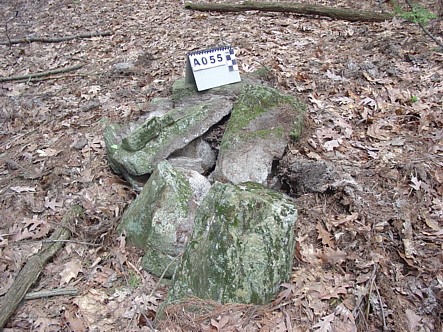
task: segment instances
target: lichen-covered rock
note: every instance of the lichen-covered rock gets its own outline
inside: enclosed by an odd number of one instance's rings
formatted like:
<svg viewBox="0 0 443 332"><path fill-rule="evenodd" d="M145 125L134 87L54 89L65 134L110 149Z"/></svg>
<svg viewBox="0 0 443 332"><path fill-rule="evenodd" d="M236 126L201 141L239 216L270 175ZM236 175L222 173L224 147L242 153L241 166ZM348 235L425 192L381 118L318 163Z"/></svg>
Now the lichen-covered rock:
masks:
<svg viewBox="0 0 443 332"><path fill-rule="evenodd" d="M281 194L254 183L246 183L238 185L215 183L200 205L196 214L193 234L174 277L174 283L168 297L168 302L194 296L205 299L210 299L223 303L249 303L264 304L274 299L281 283L288 280L292 266L294 247L294 227L297 217L297 211L293 202Z"/></svg>
<svg viewBox="0 0 443 332"><path fill-rule="evenodd" d="M277 90L264 86L245 86L234 105L228 125L220 146L220 152L212 179L224 182L228 181L236 184L249 181L265 184L271 172L273 160L281 158L290 139L298 139L301 133L305 107L293 97L281 93Z"/></svg>
<svg viewBox="0 0 443 332"><path fill-rule="evenodd" d="M177 257L182 254L193 229L195 210L211 187L208 180L195 171L173 168L166 160L156 165L155 170L136 199L125 212L118 230L124 231L128 242L145 251L145 255L142 264L145 269L158 276L162 275L163 271L167 269L165 276L171 277L178 262Z"/></svg>
<svg viewBox="0 0 443 332"><path fill-rule="evenodd" d="M121 129L116 125L108 126L105 130L105 141L107 146L108 158L112 167L116 172L137 177L152 173L155 166L161 161L165 159L172 153L182 148L205 133L210 127L217 123L225 116L229 114L232 108L232 103L227 98L215 96L192 106L175 108L160 118L156 119L150 119L126 137L119 141L120 136L117 131Z"/></svg>

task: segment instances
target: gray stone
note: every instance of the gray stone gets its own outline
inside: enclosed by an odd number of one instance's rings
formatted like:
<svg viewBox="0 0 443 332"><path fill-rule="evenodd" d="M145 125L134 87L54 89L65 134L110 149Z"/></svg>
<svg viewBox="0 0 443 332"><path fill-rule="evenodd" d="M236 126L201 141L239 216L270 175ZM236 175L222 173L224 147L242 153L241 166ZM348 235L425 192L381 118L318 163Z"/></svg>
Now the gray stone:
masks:
<svg viewBox="0 0 443 332"><path fill-rule="evenodd" d="M240 83L231 84L202 91L197 91L195 84L186 83L184 79L181 79L174 82L172 89L172 101L176 107L180 107L192 104L199 101L206 100L215 96L221 96L229 99L233 101L241 91L243 88L244 84L240 82Z"/></svg>
<svg viewBox="0 0 443 332"><path fill-rule="evenodd" d="M126 137L122 139L121 147L127 151L134 152L143 149L147 143L157 137L160 133L166 127L174 123L174 118L166 116L161 117L154 117L150 118L141 125L134 130Z"/></svg>
<svg viewBox="0 0 443 332"><path fill-rule="evenodd" d="M215 165L216 160L216 156L210 144L201 138L196 139L182 149L173 153L168 159L173 166L186 168L195 170L201 174L205 173L212 169Z"/></svg>
<svg viewBox="0 0 443 332"><path fill-rule="evenodd" d="M173 104L171 98L166 98L158 97L152 99L147 106L147 107L139 122L139 123L148 120L153 117L159 117L163 116L171 110L173 109Z"/></svg>
<svg viewBox="0 0 443 332"><path fill-rule="evenodd" d="M282 177L285 182L290 188L292 193L297 196L309 193L323 193L329 190L335 191L339 189L343 189L347 191L354 189L359 191L363 190L354 179L350 175L345 172L338 170L334 164L322 160L317 161L301 158L288 162L287 157L282 161L281 170Z"/></svg>
<svg viewBox="0 0 443 332"><path fill-rule="evenodd" d="M201 159L185 157L174 157L172 158L168 158L168 160L172 166L187 169L193 170L199 173L200 174L204 174L205 172L201 164Z"/></svg>
<svg viewBox="0 0 443 332"><path fill-rule="evenodd" d="M188 83L183 79L176 80L172 87L172 100L175 106L178 107L191 104L197 101L204 100L213 96L221 96L226 97L233 101L234 101L243 90L245 86L252 85L268 86L268 80L266 79L271 73L265 69L260 69L252 73L242 75L242 81L232 84L225 85L202 91L197 91L195 84Z"/></svg>
<svg viewBox="0 0 443 332"><path fill-rule="evenodd" d="M206 178L194 171L174 168L165 160L157 165L154 172L144 186L142 191L125 212L119 227L120 232L125 232L128 242L145 251L145 255L142 262L143 267L155 275L160 277L166 269L165 277L171 277L178 262L177 257L182 254L193 229L194 217L196 209L210 188L210 184Z"/></svg>
<svg viewBox="0 0 443 332"><path fill-rule="evenodd" d="M215 183L197 210L192 237L187 246L181 262L174 277L174 283L168 297L168 302L194 296L204 299L210 299L223 303L253 303L260 304L267 303L275 298L281 283L289 279L293 260L294 246L294 227L297 217L297 211L293 202L281 194L254 183L246 183L238 185Z"/></svg>
<svg viewBox="0 0 443 332"><path fill-rule="evenodd" d="M271 174L273 160L282 157L290 138L296 139L300 136L303 122L304 105L291 96L282 94L277 90L263 86L246 86L234 105L229 122L221 143L220 150L215 170L211 176L215 180L223 182L229 181L235 184L250 181L265 184Z"/></svg>
<svg viewBox="0 0 443 332"><path fill-rule="evenodd" d="M135 66L133 62L122 62L114 64L114 71L118 74L124 75L128 75L134 73L135 69Z"/></svg>
<svg viewBox="0 0 443 332"><path fill-rule="evenodd" d="M113 125L108 126L105 130L105 141L111 166L116 173L126 174L137 177L152 173L156 164L165 159L174 152L184 147L194 140L202 135L212 126L217 123L225 116L229 114L232 108L232 102L224 96L213 96L193 106L174 108L162 117L150 119L134 131L125 137L126 132L123 126Z"/></svg>
<svg viewBox="0 0 443 332"><path fill-rule="evenodd" d="M242 82L219 87L198 93L194 84L188 84L183 80L177 80L173 85L171 98L161 98L153 99L146 107L145 114L135 123L128 123L123 125L115 124L108 125L105 129L104 136L109 164L114 171L126 178L137 191L141 189L157 163L169 157L174 165L180 165L186 167L195 167L200 173L205 174L214 167L213 160L214 151L201 149L196 157L188 154L170 156L175 152L182 149L213 126L230 113L234 102L241 93L251 85L266 86L259 74L255 75L243 76Z"/></svg>

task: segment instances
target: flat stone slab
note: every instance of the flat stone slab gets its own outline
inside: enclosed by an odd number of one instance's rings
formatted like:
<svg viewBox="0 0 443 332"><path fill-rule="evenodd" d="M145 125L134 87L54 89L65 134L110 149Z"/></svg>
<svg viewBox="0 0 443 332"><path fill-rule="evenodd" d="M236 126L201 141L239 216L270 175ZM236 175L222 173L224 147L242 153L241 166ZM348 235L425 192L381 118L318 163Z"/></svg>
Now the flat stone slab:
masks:
<svg viewBox="0 0 443 332"><path fill-rule="evenodd" d="M110 163L115 172L137 177L152 173L155 166L174 152L186 146L192 141L205 133L209 128L217 123L225 116L229 114L232 108L232 102L227 97L219 96L214 96L193 106L176 108L159 118L155 117L150 119L124 138L119 141L121 127L117 125L110 125L105 130L105 139Z"/></svg>
<svg viewBox="0 0 443 332"><path fill-rule="evenodd" d="M251 86L244 88L234 105L228 125L223 137L215 170L211 176L213 180L224 182L228 181L235 184L250 181L262 184L266 184L271 173L273 159L280 159L283 155L290 138L297 139L300 135L303 122L304 105L298 102L294 97L282 94L278 90L263 86Z"/></svg>

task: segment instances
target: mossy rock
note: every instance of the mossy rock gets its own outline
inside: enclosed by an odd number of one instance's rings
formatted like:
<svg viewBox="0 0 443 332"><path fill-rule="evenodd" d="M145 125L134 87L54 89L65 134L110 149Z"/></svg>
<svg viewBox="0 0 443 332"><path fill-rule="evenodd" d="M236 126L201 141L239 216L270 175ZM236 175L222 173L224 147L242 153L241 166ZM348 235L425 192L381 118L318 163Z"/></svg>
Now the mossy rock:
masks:
<svg viewBox="0 0 443 332"><path fill-rule="evenodd" d="M265 184L269 179L272 169L273 160L282 158L290 138L298 138L301 134L306 106L293 97L282 93L275 89L260 85L246 85L234 105L228 125L221 142L219 156L213 178L219 181L228 181L236 184L247 181L251 181Z"/></svg>
<svg viewBox="0 0 443 332"><path fill-rule="evenodd" d="M171 166L166 160L156 166L155 170L136 199L123 214L121 223L118 228L119 232L124 232L129 243L143 250L145 254L142 267L159 277L166 270L165 277L171 277L178 262L177 257L182 254L193 229L195 211L202 198L193 192L195 190L203 194L209 190L210 185L204 177L195 172L188 176L192 171L181 170ZM200 180L199 187L195 189L195 183Z"/></svg>
<svg viewBox="0 0 443 332"><path fill-rule="evenodd" d="M263 304L274 300L281 283L288 280L292 265L294 246L294 227L297 217L297 211L293 202L281 194L254 183L247 183L236 186L229 184L215 183L197 210L192 238L189 242L174 278L174 284L168 296L168 303L192 296L204 299L211 299L221 303L248 303Z"/></svg>

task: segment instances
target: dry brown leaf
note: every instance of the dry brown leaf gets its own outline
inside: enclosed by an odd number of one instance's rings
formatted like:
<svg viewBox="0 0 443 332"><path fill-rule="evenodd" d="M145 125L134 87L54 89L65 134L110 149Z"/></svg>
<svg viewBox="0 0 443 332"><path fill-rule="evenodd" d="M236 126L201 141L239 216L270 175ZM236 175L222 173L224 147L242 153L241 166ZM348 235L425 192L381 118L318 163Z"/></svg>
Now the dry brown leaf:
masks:
<svg viewBox="0 0 443 332"><path fill-rule="evenodd" d="M334 248L335 246L335 242L331 234L325 229L324 229L322 225L318 222L316 228L318 232L318 239L321 239L323 245L326 245L330 247L330 248Z"/></svg>
<svg viewBox="0 0 443 332"><path fill-rule="evenodd" d="M351 311L346 307L344 303L340 303L336 308L335 310L335 314L344 322L348 321L354 324L355 327L355 319Z"/></svg>
<svg viewBox="0 0 443 332"><path fill-rule="evenodd" d="M55 198L51 200L47 197L45 197L45 201L44 206L46 208L48 208L54 211L58 211L59 209L59 208L63 207L63 201L57 202L57 199Z"/></svg>
<svg viewBox="0 0 443 332"><path fill-rule="evenodd" d="M46 220L38 218L35 214L32 219L26 217L22 222L16 234L11 238L15 241L19 241L25 239L39 239L46 236L49 232L51 228L49 224Z"/></svg>
<svg viewBox="0 0 443 332"><path fill-rule="evenodd" d="M439 225L438 221L434 220L428 213L423 213L423 218L425 222L428 227L435 231L437 231L441 228Z"/></svg>
<svg viewBox="0 0 443 332"><path fill-rule="evenodd" d="M338 286L333 288L325 289L325 292L322 292L319 297L322 300L328 300L332 298L340 298L341 295L345 295L347 292L346 288L342 286Z"/></svg>
<svg viewBox="0 0 443 332"><path fill-rule="evenodd" d="M61 326L60 325L60 321L56 319L52 319L44 317L40 317L36 319L32 325L32 331L44 332L49 331L55 331L57 327Z"/></svg>
<svg viewBox="0 0 443 332"><path fill-rule="evenodd" d="M335 251L335 250L329 247L324 247L323 250L318 256L324 263L328 263L334 265L338 264L339 265L343 263L348 257L348 255L346 252L342 251L339 249Z"/></svg>
<svg viewBox="0 0 443 332"><path fill-rule="evenodd" d="M69 262L65 264L64 263L64 268L60 273L61 278L60 283L60 285L67 284L73 279L77 277L80 272L83 272L82 263L79 259L74 259Z"/></svg>
<svg viewBox="0 0 443 332"><path fill-rule="evenodd" d="M405 257L409 259L413 259L414 257L415 252L416 252L411 239L404 238L402 240L404 247L404 251Z"/></svg>
<svg viewBox="0 0 443 332"><path fill-rule="evenodd" d="M342 215L336 216L336 219L328 221L332 224L332 225L336 227L343 224L348 224L346 223L352 222L358 219L359 218L359 214L358 212L354 212L349 215Z"/></svg>
<svg viewBox="0 0 443 332"><path fill-rule="evenodd" d="M218 321L214 319L211 319L211 325L216 328L217 331L222 331L224 327L228 324L230 319L229 316L225 315L224 314Z"/></svg>
<svg viewBox="0 0 443 332"><path fill-rule="evenodd" d="M39 156L40 157L53 157L58 155L61 151L58 151L54 149L50 148L45 148L47 149L40 149L36 150L36 152Z"/></svg>
<svg viewBox="0 0 443 332"><path fill-rule="evenodd" d="M367 131L367 135L373 138L384 141L385 140L389 140L390 138L389 133L386 129L382 129L386 126L385 125L384 123L376 122L374 123L368 127Z"/></svg>
<svg viewBox="0 0 443 332"><path fill-rule="evenodd" d="M420 326L421 325L420 323L422 319L422 317L416 314L415 313L415 312L409 309L407 309L406 312L406 317L407 317L410 329L410 331L416 331L416 328Z"/></svg>
<svg viewBox="0 0 443 332"><path fill-rule="evenodd" d="M320 321L316 324L311 327L317 332L328 332L332 331L332 322L334 321L335 317L334 313L333 313L323 317L322 317Z"/></svg>
<svg viewBox="0 0 443 332"><path fill-rule="evenodd" d="M436 180L441 184L443 184L443 170L441 169L435 169L437 170L433 170L433 173Z"/></svg>
<svg viewBox="0 0 443 332"><path fill-rule="evenodd" d="M340 138L336 139L335 139L327 141L323 144L323 148L324 147L326 151L333 151L334 149L339 147L342 142L342 139Z"/></svg>
<svg viewBox="0 0 443 332"><path fill-rule="evenodd" d="M411 182L410 187L417 191L419 191L420 190L422 185L422 181L418 179L418 177L414 175L411 174Z"/></svg>
<svg viewBox="0 0 443 332"><path fill-rule="evenodd" d="M92 182L95 176L95 174L93 174L93 169L89 168L87 168L82 172L80 182L85 183Z"/></svg>
<svg viewBox="0 0 443 332"><path fill-rule="evenodd" d="M288 300L294 292L295 290L295 285L287 283L283 283L282 285L281 283L281 287L286 288L280 292L275 300L272 302L273 306L276 306L283 302Z"/></svg>
<svg viewBox="0 0 443 332"><path fill-rule="evenodd" d="M79 317L75 311L71 308L67 310L65 310L64 315L67 323L69 324L69 328L73 331L83 332L87 331L87 329L81 317Z"/></svg>
<svg viewBox="0 0 443 332"><path fill-rule="evenodd" d="M91 274L93 277L95 282L105 288L109 288L113 286L115 281L117 280L117 276L116 272L112 269L108 267L104 266L97 266L92 270Z"/></svg>

